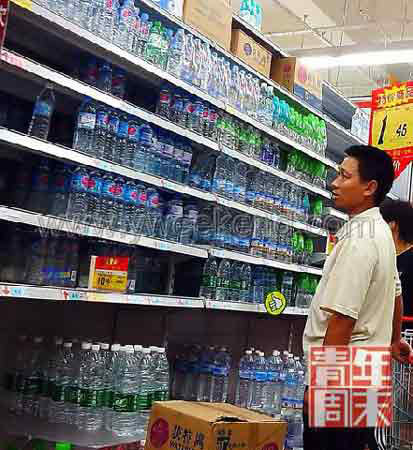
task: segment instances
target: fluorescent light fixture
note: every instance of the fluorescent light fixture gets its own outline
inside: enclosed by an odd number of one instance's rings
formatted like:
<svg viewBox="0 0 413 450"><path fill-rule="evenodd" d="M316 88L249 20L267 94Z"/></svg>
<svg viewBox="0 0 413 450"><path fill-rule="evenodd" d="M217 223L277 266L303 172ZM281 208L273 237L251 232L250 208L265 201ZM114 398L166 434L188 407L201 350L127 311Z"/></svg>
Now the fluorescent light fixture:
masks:
<svg viewBox="0 0 413 450"><path fill-rule="evenodd" d="M336 67L366 66L385 65L408 63L413 63L413 50L383 50L385 51L380 51L361 53L347 54L339 56L329 56L305 57L300 59L305 66L314 69L326 69Z"/></svg>

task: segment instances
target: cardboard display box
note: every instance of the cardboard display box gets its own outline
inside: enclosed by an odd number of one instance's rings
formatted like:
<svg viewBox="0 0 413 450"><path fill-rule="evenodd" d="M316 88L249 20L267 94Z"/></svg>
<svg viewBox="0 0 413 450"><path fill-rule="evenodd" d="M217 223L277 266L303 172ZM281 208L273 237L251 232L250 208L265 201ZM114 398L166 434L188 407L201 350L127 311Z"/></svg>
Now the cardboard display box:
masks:
<svg viewBox="0 0 413 450"><path fill-rule="evenodd" d="M231 40L232 18L232 9L231 0L185 0L184 6L183 17L184 21L221 46L229 52Z"/></svg>
<svg viewBox="0 0 413 450"><path fill-rule="evenodd" d="M277 421L271 417L227 404L215 403L206 403L175 401L168 402L156 402L153 406L146 439L145 450L177 450L181 449L194 450L283 450L287 427L287 423Z"/></svg>
<svg viewBox="0 0 413 450"><path fill-rule="evenodd" d="M301 63L300 60L294 57L289 58L273 59L271 70L271 79L279 83L314 107L320 110L322 109L322 88L323 84L318 71L310 70Z"/></svg>
<svg viewBox="0 0 413 450"><path fill-rule="evenodd" d="M269 78L271 68L272 54L241 30L233 30L232 33L231 48L231 52L247 64L259 72Z"/></svg>

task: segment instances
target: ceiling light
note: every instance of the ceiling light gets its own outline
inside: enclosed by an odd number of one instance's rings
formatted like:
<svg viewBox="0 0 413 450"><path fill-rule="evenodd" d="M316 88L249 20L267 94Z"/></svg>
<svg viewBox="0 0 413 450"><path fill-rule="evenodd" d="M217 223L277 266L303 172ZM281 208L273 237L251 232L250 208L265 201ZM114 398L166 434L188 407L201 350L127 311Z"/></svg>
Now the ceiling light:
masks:
<svg viewBox="0 0 413 450"><path fill-rule="evenodd" d="M403 63L413 63L413 50L385 50L381 51L348 54L337 56L328 56L306 57L300 59L305 66L314 69L326 69L336 67L366 66L400 64Z"/></svg>

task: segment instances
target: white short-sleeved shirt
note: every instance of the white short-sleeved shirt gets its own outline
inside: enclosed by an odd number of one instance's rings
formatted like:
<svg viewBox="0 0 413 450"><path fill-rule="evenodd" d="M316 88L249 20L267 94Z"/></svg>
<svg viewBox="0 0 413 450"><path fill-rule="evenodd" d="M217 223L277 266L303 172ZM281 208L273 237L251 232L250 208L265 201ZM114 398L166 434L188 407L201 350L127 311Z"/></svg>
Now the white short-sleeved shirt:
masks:
<svg viewBox="0 0 413 450"><path fill-rule="evenodd" d="M382 217L378 208L372 208L352 218L337 234L337 243L331 254L327 259L319 285L311 304L303 338L304 353L307 358L309 345L322 346L332 311L357 319L356 320L349 345L366 345L387 346L391 344L395 297L401 294L401 287L396 264L396 251L390 228Z"/></svg>

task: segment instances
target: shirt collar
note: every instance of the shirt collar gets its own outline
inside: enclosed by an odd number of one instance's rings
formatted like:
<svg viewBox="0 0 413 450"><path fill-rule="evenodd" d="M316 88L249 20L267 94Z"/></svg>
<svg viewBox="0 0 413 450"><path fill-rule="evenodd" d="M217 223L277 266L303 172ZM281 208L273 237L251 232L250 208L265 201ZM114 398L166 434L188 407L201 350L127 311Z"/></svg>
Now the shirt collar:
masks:
<svg viewBox="0 0 413 450"><path fill-rule="evenodd" d="M365 226L370 224L371 228L373 223L377 220L382 218L378 207L374 207L369 209L368 209L350 219L349 221L345 223L343 227L337 232L336 236L337 240L340 240L347 236L357 233L363 238L364 231L370 232L373 228L367 229L365 230L361 228Z"/></svg>

